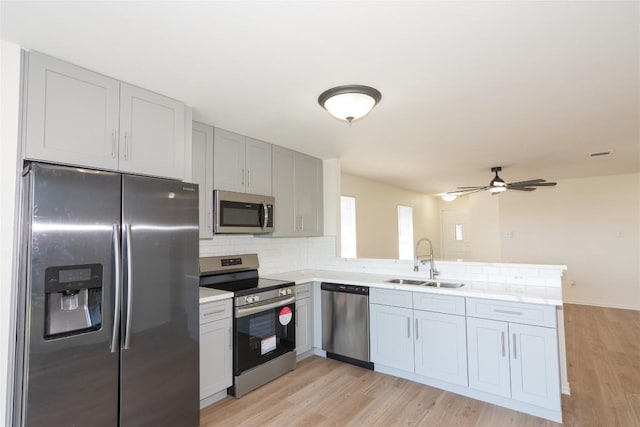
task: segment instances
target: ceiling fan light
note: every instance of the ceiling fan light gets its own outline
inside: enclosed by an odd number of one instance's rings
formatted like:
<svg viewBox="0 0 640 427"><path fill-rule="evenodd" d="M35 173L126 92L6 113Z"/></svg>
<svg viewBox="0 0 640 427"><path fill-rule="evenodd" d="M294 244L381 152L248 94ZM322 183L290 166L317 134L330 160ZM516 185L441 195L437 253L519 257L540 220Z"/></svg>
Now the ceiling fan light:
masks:
<svg viewBox="0 0 640 427"><path fill-rule="evenodd" d="M373 88L367 86L357 85L348 85L333 88L326 91L321 94L318 99L319 104L333 116L341 120L351 122L367 115L380 100L381 96L380 92Z"/></svg>
<svg viewBox="0 0 640 427"><path fill-rule="evenodd" d="M456 195L452 194L444 194L441 196L442 200L443 200L447 202L451 202L455 200L457 197Z"/></svg>
<svg viewBox="0 0 640 427"><path fill-rule="evenodd" d="M506 191L507 189L506 185L504 186L492 186L487 190L492 193L497 193Z"/></svg>

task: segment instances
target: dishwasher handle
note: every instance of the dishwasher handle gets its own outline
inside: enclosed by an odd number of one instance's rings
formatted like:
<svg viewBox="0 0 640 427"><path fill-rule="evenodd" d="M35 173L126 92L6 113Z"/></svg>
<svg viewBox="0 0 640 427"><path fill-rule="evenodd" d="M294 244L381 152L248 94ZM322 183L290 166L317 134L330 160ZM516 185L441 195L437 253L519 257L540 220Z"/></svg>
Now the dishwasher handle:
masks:
<svg viewBox="0 0 640 427"><path fill-rule="evenodd" d="M324 291L345 293L361 295L369 295L369 287L366 286L350 285L322 282L321 285L321 290Z"/></svg>

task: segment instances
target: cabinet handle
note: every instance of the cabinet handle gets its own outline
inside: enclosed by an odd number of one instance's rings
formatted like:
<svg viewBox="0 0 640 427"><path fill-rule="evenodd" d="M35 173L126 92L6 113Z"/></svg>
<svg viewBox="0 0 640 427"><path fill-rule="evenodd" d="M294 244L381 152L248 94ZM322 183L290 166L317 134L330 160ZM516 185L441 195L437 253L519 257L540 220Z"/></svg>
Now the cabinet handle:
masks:
<svg viewBox="0 0 640 427"><path fill-rule="evenodd" d="M301 231L304 231L304 216L301 216Z"/></svg>
<svg viewBox="0 0 640 427"><path fill-rule="evenodd" d="M232 331L230 326L228 329L229 343L229 347L228 345L229 350L232 350Z"/></svg>
<svg viewBox="0 0 640 427"><path fill-rule="evenodd" d="M124 146L125 144L124 151L124 160L128 160L128 139L128 132L125 131L124 136Z"/></svg>
<svg viewBox="0 0 640 427"><path fill-rule="evenodd" d="M208 212L208 221L207 226L210 231L212 228L212 223L213 219L212 216L212 212L210 209Z"/></svg>
<svg viewBox="0 0 640 427"><path fill-rule="evenodd" d="M505 333L503 330L501 333L501 345L502 357L505 357Z"/></svg>
<svg viewBox="0 0 640 427"><path fill-rule="evenodd" d="M417 341L419 339L418 324L419 326L418 320L419 319L415 319L415 337Z"/></svg>
<svg viewBox="0 0 640 427"><path fill-rule="evenodd" d="M247 187L251 187L251 168L247 169Z"/></svg>
<svg viewBox="0 0 640 427"><path fill-rule="evenodd" d="M116 133L115 129L112 129L112 149L111 153L112 159L115 159L115 155L116 155L115 151L116 143Z"/></svg>
<svg viewBox="0 0 640 427"><path fill-rule="evenodd" d="M245 186L245 170L243 167L241 170L241 185Z"/></svg>
<svg viewBox="0 0 640 427"><path fill-rule="evenodd" d="M517 349L516 334L514 333L512 334L513 342L513 358L516 359L517 359Z"/></svg>
<svg viewBox="0 0 640 427"><path fill-rule="evenodd" d="M407 337L410 338L410 317L407 317Z"/></svg>
<svg viewBox="0 0 640 427"><path fill-rule="evenodd" d="M494 309L493 311L496 313L512 315L523 315L523 313L521 312L514 311L508 310Z"/></svg>

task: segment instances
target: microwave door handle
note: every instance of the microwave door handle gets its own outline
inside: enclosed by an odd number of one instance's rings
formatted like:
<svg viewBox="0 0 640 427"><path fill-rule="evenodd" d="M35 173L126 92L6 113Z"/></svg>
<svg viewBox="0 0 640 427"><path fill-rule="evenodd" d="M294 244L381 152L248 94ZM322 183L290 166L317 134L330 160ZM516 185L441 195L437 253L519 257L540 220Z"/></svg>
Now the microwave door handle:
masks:
<svg viewBox="0 0 640 427"><path fill-rule="evenodd" d="M262 217L263 223L262 221L261 227L263 230L267 227L269 216L269 214L267 206L265 202L263 201L260 203L262 204L263 214L263 219Z"/></svg>

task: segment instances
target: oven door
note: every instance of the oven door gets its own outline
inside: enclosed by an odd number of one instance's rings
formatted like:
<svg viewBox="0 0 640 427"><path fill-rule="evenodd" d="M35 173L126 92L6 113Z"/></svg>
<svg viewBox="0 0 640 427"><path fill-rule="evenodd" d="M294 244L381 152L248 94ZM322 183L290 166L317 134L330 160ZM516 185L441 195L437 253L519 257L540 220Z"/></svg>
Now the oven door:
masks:
<svg viewBox="0 0 640 427"><path fill-rule="evenodd" d="M234 319L234 375L238 376L243 372L255 367L295 349L295 296L290 296L262 303L254 304L248 306L236 307Z"/></svg>

